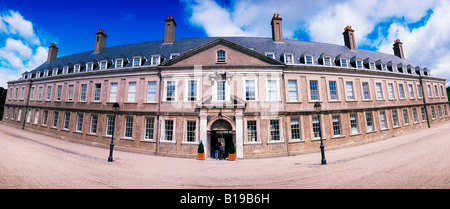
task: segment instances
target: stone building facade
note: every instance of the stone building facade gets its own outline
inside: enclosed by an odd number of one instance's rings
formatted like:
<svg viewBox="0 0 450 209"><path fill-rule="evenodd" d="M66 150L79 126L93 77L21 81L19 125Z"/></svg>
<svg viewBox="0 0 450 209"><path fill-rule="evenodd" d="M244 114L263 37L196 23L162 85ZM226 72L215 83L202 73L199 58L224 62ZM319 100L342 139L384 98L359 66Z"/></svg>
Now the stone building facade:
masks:
<svg viewBox="0 0 450 209"><path fill-rule="evenodd" d="M213 146L219 140L227 146L234 141L238 158L245 158L289 155L320 147L320 132L326 147L336 145L388 137L398 133L448 120L448 99L445 90L445 79L432 76L429 70L415 65L404 57L402 43L397 39L394 44L394 55L357 49L354 39L354 30L347 26L343 32L345 46L338 45L283 39L280 15L275 15L271 20L273 38L247 37L215 37L175 39L175 20L170 15L164 22L166 28L164 40L110 47L105 47L106 35L101 29L95 34L95 50L57 58L57 44L50 45L47 62L37 68L23 74L21 79L8 82L8 91L3 122L30 130L59 137L108 144L114 132L114 144L121 147L140 150L161 155L188 157L196 156L198 144L202 141L208 156L212 156ZM112 105L117 102L120 106L115 123ZM320 112L313 108L316 102L321 104ZM320 113L321 130L317 127Z"/></svg>

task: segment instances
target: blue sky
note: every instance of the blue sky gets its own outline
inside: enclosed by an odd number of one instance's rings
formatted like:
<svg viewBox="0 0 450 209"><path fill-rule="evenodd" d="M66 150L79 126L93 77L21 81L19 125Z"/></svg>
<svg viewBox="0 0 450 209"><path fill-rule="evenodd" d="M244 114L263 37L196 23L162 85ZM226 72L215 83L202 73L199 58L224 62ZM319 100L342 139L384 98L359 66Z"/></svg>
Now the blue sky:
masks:
<svg viewBox="0 0 450 209"><path fill-rule="evenodd" d="M345 26L351 25L355 32L357 48L365 49L393 54L392 45L395 39L399 38L403 42L406 58L420 66L430 68L433 75L450 79L449 61L450 57L450 0L444 0L282 0L231 0L223 1L215 0L123 1L51 1L47 0L33 1L1 0L0 8L0 86L6 87L6 81L18 79L21 73L34 68L45 62L49 43L56 43L59 49L58 56L67 55L92 50L94 43L94 33L100 28L104 29L108 36L106 46L112 46L163 39L164 19L169 15L173 15L177 23L176 38L183 38L213 36L248 36L271 37L270 20L274 13L278 13L283 19L283 34L285 38L330 43L343 45L342 33Z"/></svg>

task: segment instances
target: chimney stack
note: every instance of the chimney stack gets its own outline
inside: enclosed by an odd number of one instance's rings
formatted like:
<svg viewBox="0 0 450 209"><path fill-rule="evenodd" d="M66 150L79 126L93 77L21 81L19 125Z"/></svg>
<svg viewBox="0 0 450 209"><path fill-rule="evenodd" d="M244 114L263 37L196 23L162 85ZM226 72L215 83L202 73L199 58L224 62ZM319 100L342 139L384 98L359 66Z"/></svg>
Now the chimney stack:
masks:
<svg viewBox="0 0 450 209"><path fill-rule="evenodd" d="M104 30L99 28L97 33L95 33L96 37L95 43L94 52L98 52L105 48L106 39L107 35L106 35Z"/></svg>
<svg viewBox="0 0 450 209"><path fill-rule="evenodd" d="M48 63L54 59L57 58L57 54L58 50L57 45L55 43L51 43L51 45L49 47L48 55L47 59L47 63Z"/></svg>
<svg viewBox="0 0 450 209"><path fill-rule="evenodd" d="M402 59L404 59L404 55L402 43L399 38L398 40L397 38L397 41L396 39L393 45L394 54Z"/></svg>
<svg viewBox="0 0 450 209"><path fill-rule="evenodd" d="M344 30L343 34L344 38L345 46L346 46L352 50L355 50L356 48L356 46L354 34L354 30L350 28L352 27L351 26L347 26Z"/></svg>
<svg viewBox="0 0 450 209"><path fill-rule="evenodd" d="M272 37L275 42L283 42L282 27L282 18L279 17L279 14L274 14L274 15L271 21L272 31Z"/></svg>
<svg viewBox="0 0 450 209"><path fill-rule="evenodd" d="M167 19L165 19L165 30L164 39L164 43L172 43L175 39L175 31L176 23L172 15L170 17L169 15Z"/></svg>

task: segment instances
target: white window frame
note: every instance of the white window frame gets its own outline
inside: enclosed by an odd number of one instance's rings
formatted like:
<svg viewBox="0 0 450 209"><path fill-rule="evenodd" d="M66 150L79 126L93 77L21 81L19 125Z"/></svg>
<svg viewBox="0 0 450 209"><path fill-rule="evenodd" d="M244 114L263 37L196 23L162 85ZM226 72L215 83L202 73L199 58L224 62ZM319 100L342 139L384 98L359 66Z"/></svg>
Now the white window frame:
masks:
<svg viewBox="0 0 450 209"><path fill-rule="evenodd" d="M346 96L346 100L349 101L354 101L356 100L353 82L351 81L347 81L345 82ZM349 85L348 87L349 82L351 85L351 89L349 89Z"/></svg>
<svg viewBox="0 0 450 209"><path fill-rule="evenodd" d="M376 83L375 88L376 86L376 99L379 100L384 100L383 90L382 85L382 83L378 83L380 82Z"/></svg>
<svg viewBox="0 0 450 209"><path fill-rule="evenodd" d="M124 66L124 58L116 58L115 61L115 66L116 70L118 68L123 68ZM118 61L121 61L121 63L119 67Z"/></svg>
<svg viewBox="0 0 450 209"><path fill-rule="evenodd" d="M156 66L160 64L161 60L161 56L159 55L153 55L149 58L151 58L151 64L152 66ZM156 62L155 60L156 58Z"/></svg>
<svg viewBox="0 0 450 209"><path fill-rule="evenodd" d="M138 57L133 57L132 60L132 67L138 67L142 65L142 57L140 56L136 56ZM139 65L135 65L135 60L138 59L139 59Z"/></svg>
<svg viewBox="0 0 450 209"><path fill-rule="evenodd" d="M135 103L136 102L137 88L137 82L135 81L130 81L128 82L127 93L127 102L131 103ZM132 85L133 84L135 85Z"/></svg>
<svg viewBox="0 0 450 209"><path fill-rule="evenodd" d="M370 88L369 83L370 82L361 82L362 97L364 101L365 100L366 101L371 100ZM364 85L365 84L367 84L367 89L366 89L363 88L365 88ZM367 98L366 99L366 95L369 97ZM367 95L366 92L366 90L367 90Z"/></svg>
<svg viewBox="0 0 450 209"><path fill-rule="evenodd" d="M163 118L161 122L161 129L160 127L161 133L161 137L160 142L176 143L175 131L176 129L176 119L174 118ZM166 140L166 121L170 121L169 120L173 121L172 130L172 139L170 140Z"/></svg>
<svg viewBox="0 0 450 209"><path fill-rule="evenodd" d="M100 61L99 62L99 70L104 70L108 69L108 61L106 60L102 60Z"/></svg>
<svg viewBox="0 0 450 209"><path fill-rule="evenodd" d="M94 63L92 62L87 62L86 65L86 70L87 72L95 70L93 69L94 67Z"/></svg>
<svg viewBox="0 0 450 209"><path fill-rule="evenodd" d="M111 82L110 85L110 91L109 98L109 102L117 102L117 98L118 86L118 82ZM115 85L115 87L112 86Z"/></svg>
<svg viewBox="0 0 450 209"><path fill-rule="evenodd" d="M331 57L323 57L322 60L324 66L332 66L332 62ZM328 60L328 65L327 62L325 60Z"/></svg>
<svg viewBox="0 0 450 209"><path fill-rule="evenodd" d="M288 98L289 102L295 102L299 101L298 88L298 80L294 79L288 79L287 87L288 93ZM290 89L291 85L289 85L290 80L295 82L295 89ZM296 96L294 97L296 98L291 98L291 93ZM294 93L295 90L295 94Z"/></svg>
<svg viewBox="0 0 450 209"><path fill-rule="evenodd" d="M81 65L79 64L75 64L74 67L74 73L79 73L81 69Z"/></svg>
<svg viewBox="0 0 450 209"><path fill-rule="evenodd" d="M404 87L403 83L398 83L399 98L400 99L406 99L405 94Z"/></svg>
<svg viewBox="0 0 450 209"><path fill-rule="evenodd" d="M242 79L244 88L243 89L242 99L243 97L245 101L258 101L258 79L256 78L244 78ZM247 97L247 81L253 81L254 83L254 92L255 96L254 99L248 100Z"/></svg>
<svg viewBox="0 0 450 209"><path fill-rule="evenodd" d="M348 60L344 58L342 58L338 61L340 62L340 66L343 67L349 68L348 67ZM345 66L344 66L343 62L345 59Z"/></svg>
<svg viewBox="0 0 450 209"><path fill-rule="evenodd" d="M388 83L388 94L389 100L395 100L395 92L393 83Z"/></svg>
<svg viewBox="0 0 450 209"><path fill-rule="evenodd" d="M281 100L280 95L279 80L278 78L274 79L269 79L265 78L266 95L266 101L279 101ZM269 81L275 81L276 90L275 93L275 98L270 98L269 95Z"/></svg>
<svg viewBox="0 0 450 209"><path fill-rule="evenodd" d="M312 55L304 55L304 64L310 65L314 65L314 56ZM307 58L310 58L310 64L309 61L308 62L309 59Z"/></svg>
<svg viewBox="0 0 450 209"><path fill-rule="evenodd" d="M183 139L183 143L196 143L198 142L199 132L199 124L197 120L195 119L187 119L185 120L184 121L184 131L183 135L184 135ZM195 124L195 128L193 132L194 134L194 140L192 141L188 141L188 123L190 122L194 122Z"/></svg>
<svg viewBox="0 0 450 209"><path fill-rule="evenodd" d="M284 63L287 64L294 64L294 54L292 53L287 53L283 54L284 59ZM291 58L290 60L289 58L289 63L287 58L288 56L292 57Z"/></svg>
<svg viewBox="0 0 450 209"><path fill-rule="evenodd" d="M147 96L146 101L149 102L156 102L157 96L156 98L157 94L157 81L148 81L147 84ZM149 87L150 89L150 83L155 83L154 88L155 86L154 91L155 92L150 92L149 89L150 91ZM155 100L149 100L149 93L154 94L154 98L153 99Z"/></svg>
<svg viewBox="0 0 450 209"><path fill-rule="evenodd" d="M274 59L275 59L275 52L265 52L265 54L266 56L271 58Z"/></svg>
<svg viewBox="0 0 450 209"><path fill-rule="evenodd" d="M200 78L189 78L185 79L185 86L184 97L184 101L189 102L195 102L199 100L200 97L201 99L200 92L200 86L202 85L199 85L200 82ZM188 100L190 99L189 90L189 84L191 81L195 81L196 85L195 94L195 100Z"/></svg>
<svg viewBox="0 0 450 209"><path fill-rule="evenodd" d="M230 99L230 86L228 80L215 80L214 83L212 91L212 101L229 101ZM218 82L225 82L225 100L219 100L217 99L218 93L217 95L218 86Z"/></svg>
<svg viewBox="0 0 450 209"><path fill-rule="evenodd" d="M124 119L124 138L127 139L132 139L134 135L133 133L134 123L135 125L134 118L133 116L125 116ZM127 136L127 129L131 129L131 136ZM131 127L127 126L129 125L129 119L132 119L130 120L131 122Z"/></svg>
<svg viewBox="0 0 450 209"><path fill-rule="evenodd" d="M165 79L164 82L164 90L163 101L168 102L176 102L177 100L177 95L178 87L177 89L178 83L178 79L173 79L175 80L169 79ZM175 86L173 100L168 101L167 98L167 83L170 82L175 82Z"/></svg>
<svg viewBox="0 0 450 209"><path fill-rule="evenodd" d="M94 83L93 88L93 101L95 102L99 102L101 101L101 97L102 85L101 83ZM99 89L98 99L96 99L96 97L97 89ZM97 84L98 85L100 85L100 88L97 88Z"/></svg>

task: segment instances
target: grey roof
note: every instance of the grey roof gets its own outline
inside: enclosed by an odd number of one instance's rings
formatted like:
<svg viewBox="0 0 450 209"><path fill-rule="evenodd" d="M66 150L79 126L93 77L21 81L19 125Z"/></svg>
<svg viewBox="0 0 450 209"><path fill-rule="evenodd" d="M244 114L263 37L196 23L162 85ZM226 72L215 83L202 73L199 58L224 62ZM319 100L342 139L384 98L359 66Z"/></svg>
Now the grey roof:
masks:
<svg viewBox="0 0 450 209"><path fill-rule="evenodd" d="M126 57L130 61L123 67L130 67L133 56L143 55L146 59L142 66L150 65L150 55L160 54L165 58L163 62L169 60L170 54L177 53L182 54L218 39L224 39L247 48L251 48L256 52L263 54L266 52L274 52L276 60L281 60L284 53L294 53L294 64L301 64L299 57L303 54L313 54L316 61L323 54L334 58L339 56L350 59L356 56L357 59L364 60L368 58L371 61L379 61L384 64L391 63L397 65L401 63L404 66L411 65L412 69L417 66L406 59L402 59L392 54L388 54L361 49L351 50L347 46L315 42L286 39L283 42L274 42L271 38L255 37L203 37L201 38L193 38L175 39L173 43L168 44L163 42L162 40L138 43L109 47L103 49L99 52L95 53L90 51L59 57L48 63L44 63L30 72L33 73L47 69L60 68L68 65L72 67L75 64L83 64L89 62L104 60L111 60L117 58ZM114 68L113 64L108 68ZM333 67L338 64L332 63Z"/></svg>

